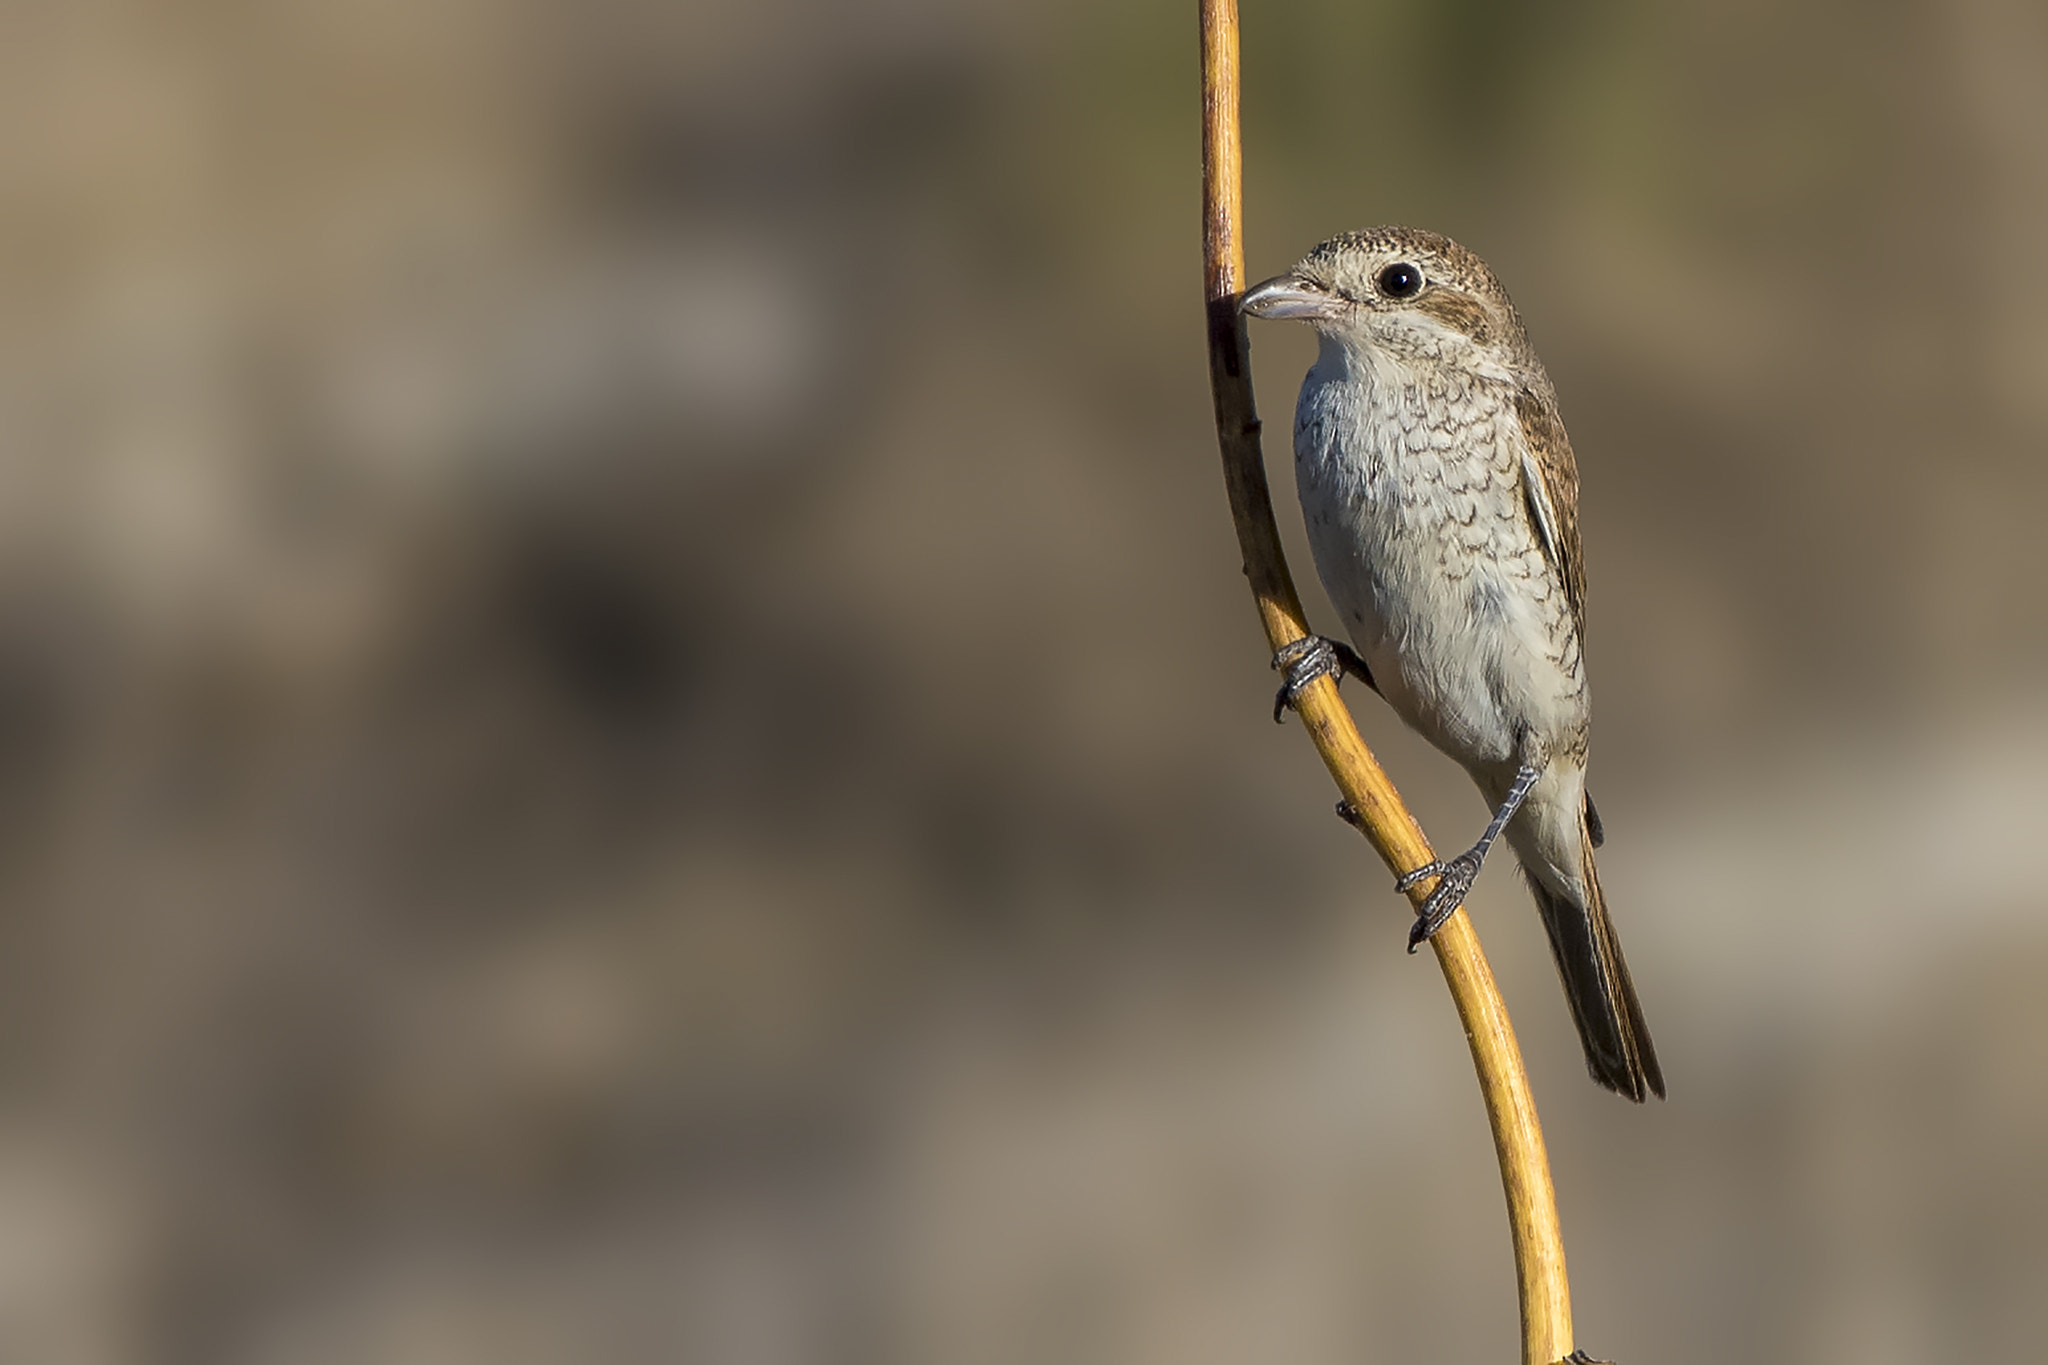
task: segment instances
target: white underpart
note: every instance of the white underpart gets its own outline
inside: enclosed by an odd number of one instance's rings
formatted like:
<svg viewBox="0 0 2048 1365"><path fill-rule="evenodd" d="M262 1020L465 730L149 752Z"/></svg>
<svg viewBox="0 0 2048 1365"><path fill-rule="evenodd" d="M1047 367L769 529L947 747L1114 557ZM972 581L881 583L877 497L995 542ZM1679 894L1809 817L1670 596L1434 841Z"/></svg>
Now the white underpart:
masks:
<svg viewBox="0 0 2048 1365"><path fill-rule="evenodd" d="M1499 801L1519 764L1534 763L1544 774L1528 806L1545 829L1510 829L1519 850L1546 881L1576 881L1588 698L1575 624L1524 493L1525 464L1534 465L1520 428L1511 376L1433 363L1420 368L1354 339L1326 336L1301 392L1295 431L1298 483L1318 574L1386 699L1411 726L1467 768L1491 801ZM1555 540L1555 513L1539 502L1549 536Z"/></svg>

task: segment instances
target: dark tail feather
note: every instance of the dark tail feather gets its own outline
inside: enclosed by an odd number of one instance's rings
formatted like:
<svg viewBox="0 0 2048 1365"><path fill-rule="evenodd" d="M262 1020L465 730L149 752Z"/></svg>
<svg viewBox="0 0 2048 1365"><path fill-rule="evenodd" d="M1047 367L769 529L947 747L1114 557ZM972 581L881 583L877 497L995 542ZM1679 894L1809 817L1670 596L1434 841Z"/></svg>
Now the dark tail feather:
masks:
<svg viewBox="0 0 2048 1365"><path fill-rule="evenodd" d="M1583 907L1532 878L1528 879L1543 920L1591 1074L1597 1082L1639 1103L1651 1093L1664 1098L1664 1081L1618 939L1609 920L1588 837L1583 862L1589 903Z"/></svg>

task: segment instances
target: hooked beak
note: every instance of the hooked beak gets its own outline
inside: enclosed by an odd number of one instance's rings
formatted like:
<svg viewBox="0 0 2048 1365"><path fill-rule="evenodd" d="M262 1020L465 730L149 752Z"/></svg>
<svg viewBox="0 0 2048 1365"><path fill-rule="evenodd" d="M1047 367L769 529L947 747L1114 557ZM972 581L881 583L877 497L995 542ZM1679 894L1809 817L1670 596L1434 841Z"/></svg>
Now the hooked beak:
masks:
<svg viewBox="0 0 2048 1365"><path fill-rule="evenodd" d="M1344 300L1313 283L1289 273L1262 282L1254 286L1243 295L1240 306L1242 312L1259 318L1319 320L1335 317L1344 305Z"/></svg>

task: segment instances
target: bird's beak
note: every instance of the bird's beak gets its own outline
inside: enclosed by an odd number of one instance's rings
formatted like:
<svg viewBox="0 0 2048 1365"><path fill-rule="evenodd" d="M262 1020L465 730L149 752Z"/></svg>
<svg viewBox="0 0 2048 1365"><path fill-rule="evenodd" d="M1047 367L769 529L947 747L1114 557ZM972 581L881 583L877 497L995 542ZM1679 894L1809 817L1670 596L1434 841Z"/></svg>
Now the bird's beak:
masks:
<svg viewBox="0 0 2048 1365"><path fill-rule="evenodd" d="M1243 295L1240 305L1241 311L1252 316L1271 319L1326 319L1335 316L1344 301L1316 284L1289 273L1258 283Z"/></svg>

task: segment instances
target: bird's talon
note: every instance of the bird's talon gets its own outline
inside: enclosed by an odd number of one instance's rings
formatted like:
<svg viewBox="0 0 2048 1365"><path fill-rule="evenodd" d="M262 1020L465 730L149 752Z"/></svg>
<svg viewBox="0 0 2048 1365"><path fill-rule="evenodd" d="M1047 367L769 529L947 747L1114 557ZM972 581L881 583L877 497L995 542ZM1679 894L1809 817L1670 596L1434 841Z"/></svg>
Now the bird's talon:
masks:
<svg viewBox="0 0 2048 1365"><path fill-rule="evenodd" d="M1433 937L1462 905L1479 871L1480 861L1468 853L1428 869L1418 869L1418 873L1436 872L1441 880L1419 909L1409 934L1408 951L1413 954L1422 943ZM1416 872L1403 879L1413 878L1409 885L1422 879Z"/></svg>
<svg viewBox="0 0 2048 1365"><path fill-rule="evenodd" d="M1431 862L1398 877L1394 887L1397 893L1404 894L1416 885L1430 877L1442 875L1447 869L1445 864L1440 861Z"/></svg>
<svg viewBox="0 0 2048 1365"><path fill-rule="evenodd" d="M1317 678L1327 676L1339 682L1348 674L1357 674L1372 683L1371 675L1363 660L1351 647L1324 637L1311 635L1290 642L1275 653L1271 666L1284 672L1285 680L1275 697L1274 720L1280 724L1287 708L1296 704L1302 692Z"/></svg>

